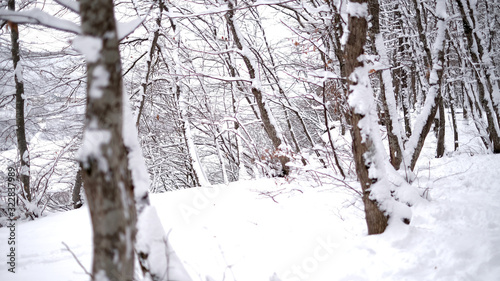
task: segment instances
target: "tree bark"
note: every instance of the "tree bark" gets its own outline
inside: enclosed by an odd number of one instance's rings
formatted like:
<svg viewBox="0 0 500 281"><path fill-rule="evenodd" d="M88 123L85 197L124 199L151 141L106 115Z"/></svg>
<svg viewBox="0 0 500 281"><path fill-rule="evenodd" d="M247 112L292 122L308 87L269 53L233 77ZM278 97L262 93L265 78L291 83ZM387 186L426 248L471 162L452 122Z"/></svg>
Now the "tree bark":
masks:
<svg viewBox="0 0 500 281"><path fill-rule="evenodd" d="M128 165L127 150L124 144L123 135L123 106L121 64L114 12L114 5L112 0L80 0L81 25L84 38L96 44L100 42L101 47L96 57L87 57L87 104L84 137L80 155L80 162L84 184L93 226L93 249L92 280L134 280L134 247L136 218L133 185Z"/></svg>
<svg viewBox="0 0 500 281"><path fill-rule="evenodd" d="M391 74L390 69L384 69L377 72L380 88L382 103L385 114L385 124L387 131L389 146L390 162L396 170L399 169L402 159L402 149L403 143L401 133L401 128L398 122L396 103ZM378 0L369 0L368 2L371 16L370 23L370 32L369 32L372 42L372 50L381 57L381 62L388 68L389 66L389 62L380 29L379 13L380 7Z"/></svg>
<svg viewBox="0 0 500 281"><path fill-rule="evenodd" d="M454 139L454 151L456 151L457 150L459 146L458 131L457 126L455 109L454 100L453 96L455 95L455 87L452 83L453 91L453 95L450 91L450 87L448 84L448 90L450 111L451 111L452 123ZM465 110L465 109L466 108L462 109Z"/></svg>
<svg viewBox="0 0 500 281"><path fill-rule="evenodd" d="M24 87L22 75L22 66L20 62L20 53L18 25L15 23L11 23L11 51L14 69L14 74L16 93L15 92L16 104L16 132L18 148L21 163L19 175L23 186L23 196L31 203L30 176L30 161L29 152L27 147L25 123L24 105ZM8 6L9 10L15 11L15 0L8 0Z"/></svg>
<svg viewBox="0 0 500 281"><path fill-rule="evenodd" d="M446 4L444 0L437 0L436 9L439 13L437 16L437 34L433 45L432 56L432 68L429 77L429 88L422 111L416 120L416 124L405 151L405 157L407 157L404 164L408 165L411 170L413 170L419 157L426 138L430 130L437 111L439 101L441 98L441 79L443 74L444 60L445 55L444 52L446 25Z"/></svg>
<svg viewBox="0 0 500 281"><path fill-rule="evenodd" d="M82 182L81 169L79 169L76 175L75 180L75 184L73 188L72 196L73 208L76 209L80 208L83 204L81 200L81 192Z"/></svg>
<svg viewBox="0 0 500 281"><path fill-rule="evenodd" d="M445 149L445 115L443 98L441 97L438 102L439 117L438 130L437 146L436 153L436 157L439 158L443 157Z"/></svg>
<svg viewBox="0 0 500 281"><path fill-rule="evenodd" d="M368 229L368 234L378 234L384 232L388 223L388 218L380 208L378 202L370 197L371 194L370 187L378 181L377 175L370 175L369 170L373 165L375 169L380 168L375 166L379 164L371 158L378 153L374 141L373 135L361 131L360 125L360 121L368 117L366 112L359 112L351 105L349 114L351 119L352 128L351 129L353 153L356 170L363 193L363 200L365 208L365 217ZM363 71L364 61L360 58L364 53L368 24L366 17L369 15L367 10L365 16L349 15L349 21L348 26L349 34L344 54L345 62L346 76L348 83L349 95L353 95L355 90L352 88L358 85L360 77L357 77L356 69ZM359 1L350 1L349 6L353 3L360 7L367 5L367 0L361 0Z"/></svg>

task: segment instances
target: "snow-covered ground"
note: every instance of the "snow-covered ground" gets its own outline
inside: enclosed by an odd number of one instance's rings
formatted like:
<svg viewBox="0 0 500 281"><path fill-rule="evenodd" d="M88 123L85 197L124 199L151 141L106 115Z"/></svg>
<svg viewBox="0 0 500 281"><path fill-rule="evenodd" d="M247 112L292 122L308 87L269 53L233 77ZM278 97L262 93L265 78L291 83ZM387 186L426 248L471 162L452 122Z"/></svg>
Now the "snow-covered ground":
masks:
<svg viewBox="0 0 500 281"><path fill-rule="evenodd" d="M307 182L266 179L240 182L211 188L199 188L152 195L152 202L159 214L173 246L195 280L204 280L209 275L214 280L269 280L274 273L283 280L497 280L500 274L500 155L470 155L463 154L455 157L429 160L426 171L422 171L416 184L428 189L426 193L430 200L413 207L413 220L405 231L398 230L374 236L367 236L360 203L345 188L324 186L312 188ZM62 243L66 243L86 269L90 271L91 253L91 231L88 209L83 209L55 214L30 222L17 223L17 265L15 275L9 272L5 261L0 264L0 280L89 280L83 270ZM0 232L0 251L6 260L8 229L2 228Z"/></svg>
<svg viewBox="0 0 500 281"><path fill-rule="evenodd" d="M474 136L473 125L459 120L461 146L457 152L448 153L444 158L434 159L435 137L430 135L416 170L417 178L412 185L423 191L427 199L412 207L413 217L409 227L392 229L381 235L367 236L362 205L355 193L341 184L321 184L312 177L299 176L293 179L261 179L236 182L229 185L190 189L151 195L151 201L157 210L170 242L194 280L232 281L355 280L500 280L500 155L485 155L478 138ZM17 223L16 234L17 255L16 274L8 272L7 256L9 228L0 228L0 280L51 280L90 280L72 254L76 256L86 270L90 271L92 249L90 220L87 207L81 209L48 215L34 221ZM447 144L452 143L452 133L447 131ZM72 250L70 254L63 242Z"/></svg>

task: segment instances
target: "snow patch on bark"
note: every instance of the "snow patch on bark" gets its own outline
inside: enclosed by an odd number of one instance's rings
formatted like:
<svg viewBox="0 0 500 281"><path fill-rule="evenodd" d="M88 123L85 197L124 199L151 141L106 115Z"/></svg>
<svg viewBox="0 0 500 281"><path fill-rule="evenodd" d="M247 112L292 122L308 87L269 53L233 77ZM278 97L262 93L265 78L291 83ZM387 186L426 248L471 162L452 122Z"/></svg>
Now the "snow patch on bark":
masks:
<svg viewBox="0 0 500 281"><path fill-rule="evenodd" d="M192 279L187 272L183 264L170 243L159 218L155 207L151 206L147 206L139 216L137 226L136 249L138 252L147 253L149 262L148 267L149 272L157 278L152 280L160 280L164 281L173 280L178 280L191 281Z"/></svg>
<svg viewBox="0 0 500 281"><path fill-rule="evenodd" d="M100 57L100 52L102 48L102 39L90 36L77 36L73 41L73 47L79 52L84 55L88 63L93 63L97 62Z"/></svg>
<svg viewBox="0 0 500 281"><path fill-rule="evenodd" d="M378 126L378 119L376 113L376 104L372 94L372 90L367 67L363 66L356 68L350 76L350 80L355 82L350 86L349 104L354 112L363 116L359 121L357 125L360 130L362 141L367 144L368 148L363 157L368 168L369 178L377 181L369 187L370 194L369 198L377 202L381 211L390 217L389 224L397 224L411 218L411 211L409 207L402 203L397 201L393 194L400 187L404 187L409 188L409 184L405 182L393 168L390 164L387 158ZM401 196L407 197L407 193L402 192Z"/></svg>
<svg viewBox="0 0 500 281"><path fill-rule="evenodd" d="M99 169L104 172L108 172L109 168L106 158L102 155L101 146L109 143L111 139L111 134L108 130L94 129L89 126L85 131L83 137L82 144L77 154L77 159L84 164L84 168L89 165L88 160L93 159L97 161Z"/></svg>
<svg viewBox="0 0 500 281"><path fill-rule="evenodd" d="M122 135L124 143L128 150L128 166L132 177L134 188L134 195L136 199L138 212L139 212L145 202L141 202L145 200L149 203L147 200L150 183L149 173L142 153L142 149L139 142L137 129L135 126L134 117L131 111L127 98L123 92L123 122Z"/></svg>
<svg viewBox="0 0 500 281"><path fill-rule="evenodd" d="M368 12L368 5L367 3L363 3L349 2L347 6L347 12L349 15L353 17L364 18L368 17L369 13Z"/></svg>
<svg viewBox="0 0 500 281"><path fill-rule="evenodd" d="M105 69L105 67L101 65L97 65L92 72L92 82L90 83L89 96L90 98L97 99L102 98L103 93L103 89L107 87L109 84L109 80L110 76L109 72Z"/></svg>
<svg viewBox="0 0 500 281"><path fill-rule="evenodd" d="M23 80L23 67L21 63L22 62L18 62L14 71L14 74L17 80L17 81L22 82ZM23 99L25 99L24 96Z"/></svg>

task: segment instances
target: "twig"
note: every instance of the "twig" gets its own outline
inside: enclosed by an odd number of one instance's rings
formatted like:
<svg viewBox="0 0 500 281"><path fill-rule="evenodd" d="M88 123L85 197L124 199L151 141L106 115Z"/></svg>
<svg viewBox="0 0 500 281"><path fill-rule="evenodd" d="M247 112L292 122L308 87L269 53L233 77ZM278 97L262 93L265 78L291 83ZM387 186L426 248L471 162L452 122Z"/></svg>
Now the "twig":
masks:
<svg viewBox="0 0 500 281"><path fill-rule="evenodd" d="M77 262L82 269L83 269L85 273L91 277L93 280L93 275L86 270L86 269L79 260L78 258L65 242L61 242L71 254Z"/></svg>

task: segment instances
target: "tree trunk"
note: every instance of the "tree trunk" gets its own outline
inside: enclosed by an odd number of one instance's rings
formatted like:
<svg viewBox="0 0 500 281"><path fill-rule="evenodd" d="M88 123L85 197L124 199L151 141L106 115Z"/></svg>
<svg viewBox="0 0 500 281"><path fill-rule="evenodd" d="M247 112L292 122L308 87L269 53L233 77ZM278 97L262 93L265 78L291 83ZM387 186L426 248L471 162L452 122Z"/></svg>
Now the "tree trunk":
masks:
<svg viewBox="0 0 500 281"><path fill-rule="evenodd" d="M92 269L92 280L134 280L134 248L136 217L133 185L128 165L127 150L124 144L123 133L123 106L121 64L114 14L114 5L112 0L80 0L81 25L85 44L79 47L87 56L87 104L84 137L82 147L80 151L80 162L84 184L93 226L93 245L94 249ZM96 51L92 54L88 53L88 44L92 44Z"/></svg>
<svg viewBox="0 0 500 281"><path fill-rule="evenodd" d="M285 115L285 117L287 124L288 129L290 133L291 138L295 146L295 152L300 155L301 155L301 161L304 166L308 165L306 160L301 154L301 149L296 137L286 108L283 108Z"/></svg>
<svg viewBox="0 0 500 281"><path fill-rule="evenodd" d="M341 165L339 161L331 134L331 129L329 123L328 112L326 96L325 90L326 88L326 82L324 82L323 85L322 90L323 88L323 95L322 93L323 100L322 104L323 108L323 116L325 121L325 125L327 130L328 137L328 141L332 150L333 155L335 163L342 177L345 179L345 174Z"/></svg>
<svg viewBox="0 0 500 281"><path fill-rule="evenodd" d="M432 68L429 77L429 88L422 111L416 120L416 124L412 134L407 144L405 155L406 158L405 163L413 171L427 136L430 130L432 123L437 111L439 101L441 97L441 79L443 74L444 60L444 52L446 25L446 4L444 0L438 0L436 5L437 17L437 36L434 42L432 52Z"/></svg>
<svg viewBox="0 0 500 281"><path fill-rule="evenodd" d="M162 13L165 8L163 1L158 1L159 7L159 16L156 20L157 28L153 34L153 38L151 42L151 46L148 55L146 74L142 83L142 95L140 104L139 109L137 115L136 126L139 130L140 120L146 99L146 95L149 82L152 71L152 67L153 67L152 63L158 40L160 35L161 23L161 17Z"/></svg>
<svg viewBox="0 0 500 281"><path fill-rule="evenodd" d="M276 127L276 123L272 121L272 118L270 110L263 96L263 94L260 88L260 83L256 81L257 75L254 64L257 60L248 56L253 56L251 50L245 45L244 38L240 38L240 33L234 21L234 5L231 0L227 1L229 10L225 16L235 43L239 50L243 51L241 55L249 73L249 75L253 82L252 83L251 91L256 101L264 128L266 133L270 139L276 152L279 154L283 140L279 128ZM281 155L278 157L281 164L281 174L285 176L289 174L290 170L287 164L290 160L287 156Z"/></svg>
<svg viewBox="0 0 500 281"><path fill-rule="evenodd" d="M440 158L444 155L445 147L445 115L443 98L441 97L438 102L439 118L437 140L436 158Z"/></svg>
<svg viewBox="0 0 500 281"><path fill-rule="evenodd" d="M82 200L81 199L81 192L82 182L81 169L78 169L78 171L75 178L75 184L73 188L72 196L72 200L74 209L76 209L80 208L83 204Z"/></svg>
<svg viewBox="0 0 500 281"><path fill-rule="evenodd" d="M403 143L401 134L402 130L398 120L397 108L389 63L387 53L382 35L380 31L379 13L380 7L378 0L371 0L368 2L371 16L370 23L370 32L369 32L372 42L372 49L381 57L381 62L387 69L378 71L377 75L379 81L383 107L385 115L385 124L387 131L389 146L390 162L396 170L399 169L402 159L402 149Z"/></svg>
<svg viewBox="0 0 500 281"><path fill-rule="evenodd" d="M367 122L363 126L361 121L369 121L375 114L368 112L363 112L363 108L357 108L355 104L351 104L349 113L351 120L351 133L353 141L353 155L357 174L363 193L363 200L365 208L365 216L368 229L368 234L376 234L384 232L388 223L388 218L380 208L379 204L381 204L371 197L371 186L379 181L379 172L375 175L369 173L369 169L383 169L383 163L378 163L376 158L379 152L374 142L373 130L365 127ZM346 78L348 78L349 99L353 98L356 99L355 95L365 94L365 98L373 99L371 91L367 91L369 84L367 73L363 73L364 63L360 58L364 53L364 48L368 25L366 18L368 15L368 11L363 11L363 6L367 4L367 0L360 0L349 4L358 6L358 13L363 15L350 14L348 26L349 34L344 54L345 60Z"/></svg>
<svg viewBox="0 0 500 281"><path fill-rule="evenodd" d="M23 186L23 196L31 203L30 176L30 160L29 153L27 146L25 127L24 104L24 87L22 73L22 66L20 62L20 57L19 53L20 51L18 25L15 23L11 23L11 50L14 69L14 73L16 93L15 92L16 102L16 132L18 148L21 163L19 175ZM8 0L8 6L9 10L15 11L15 0Z"/></svg>
<svg viewBox="0 0 500 281"><path fill-rule="evenodd" d="M486 71L484 71L483 58L484 57L482 44L475 28L476 28L474 17L470 8L467 8L468 14L461 0L455 0L458 6L461 14L464 33L467 41L467 49L473 64L476 65L475 72L479 98L487 117L487 130L492 146L491 148L494 153L500 153L500 136L499 119L497 115L499 113L498 108L495 108L495 104L492 98L492 89L490 77ZM468 5L470 5L469 1L466 1Z"/></svg>
<svg viewBox="0 0 500 281"><path fill-rule="evenodd" d="M456 120L456 116L454 106L453 98L451 96L451 92L450 94L450 107L452 118L452 122L454 138L454 151L456 151L458 149L459 145L458 133Z"/></svg>
<svg viewBox="0 0 500 281"><path fill-rule="evenodd" d="M394 79L396 83L395 88L395 94L400 98L403 111L404 121L404 130L406 139L411 136L411 132L410 111L409 109L411 96L410 93L411 88L408 84L408 77L410 70L404 64L407 59L407 42L408 38L405 36L399 36L398 41L398 54L397 58L399 58L396 62L395 68L393 71L394 75L393 79ZM398 22L397 25L402 32L404 28L403 19L401 12L401 6L398 4L396 4L395 9L395 16ZM403 131L400 133L403 134Z"/></svg>

